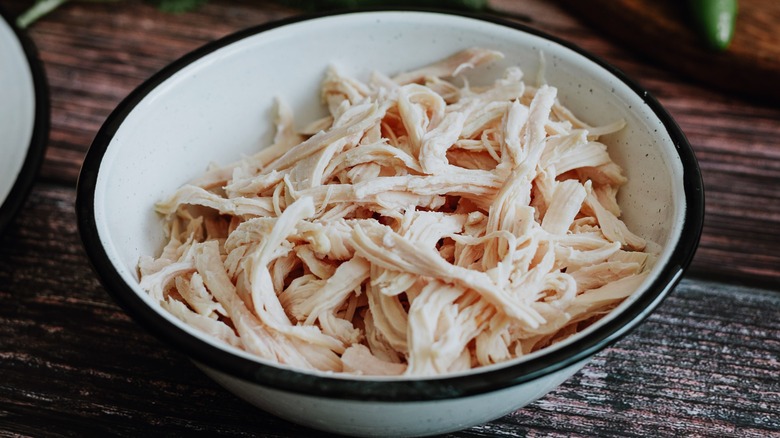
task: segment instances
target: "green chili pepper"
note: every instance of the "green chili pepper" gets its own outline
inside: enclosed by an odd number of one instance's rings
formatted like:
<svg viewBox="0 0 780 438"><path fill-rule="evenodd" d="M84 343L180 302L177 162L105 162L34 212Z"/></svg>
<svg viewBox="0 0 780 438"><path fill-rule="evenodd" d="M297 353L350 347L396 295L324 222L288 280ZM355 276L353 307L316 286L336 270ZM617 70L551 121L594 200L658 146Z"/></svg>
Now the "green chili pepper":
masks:
<svg viewBox="0 0 780 438"><path fill-rule="evenodd" d="M709 46L716 50L722 51L727 49L733 37L738 9L738 0L689 0L692 14L700 33L704 38Z"/></svg>

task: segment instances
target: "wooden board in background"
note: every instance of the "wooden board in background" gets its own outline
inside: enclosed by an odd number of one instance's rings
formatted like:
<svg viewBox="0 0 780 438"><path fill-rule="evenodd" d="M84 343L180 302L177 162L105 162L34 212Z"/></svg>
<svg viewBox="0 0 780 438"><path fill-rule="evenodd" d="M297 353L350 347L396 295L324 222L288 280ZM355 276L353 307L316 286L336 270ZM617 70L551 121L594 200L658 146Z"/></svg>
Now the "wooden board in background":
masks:
<svg viewBox="0 0 780 438"><path fill-rule="evenodd" d="M687 8L687 0L558 0L572 13L618 42L700 82L728 91L773 103L780 103L780 1L770 0L740 0L735 35L731 45L725 53L707 49L703 40L696 32Z"/></svg>

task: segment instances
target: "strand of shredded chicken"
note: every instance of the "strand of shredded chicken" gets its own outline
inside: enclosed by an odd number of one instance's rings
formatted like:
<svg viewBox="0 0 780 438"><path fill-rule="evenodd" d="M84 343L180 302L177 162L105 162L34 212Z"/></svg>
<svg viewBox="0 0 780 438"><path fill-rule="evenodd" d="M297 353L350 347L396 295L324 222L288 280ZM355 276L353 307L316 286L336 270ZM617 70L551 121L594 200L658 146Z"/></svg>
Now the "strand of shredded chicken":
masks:
<svg viewBox="0 0 780 438"><path fill-rule="evenodd" d="M279 102L274 144L230 166L212 168L156 207L167 219L169 241L158 258L144 257L139 262L141 284L162 307L190 325L228 344L266 359L304 369L372 375L426 376L460 371L521 357L573 335L611 310L639 286L653 261L652 244L631 232L621 220L616 195L626 179L598 137L623 129L622 120L598 128L587 125L558 103L554 86L525 86L520 68L509 68L501 79L488 86L472 87L457 77L460 73L503 57L500 53L475 47L428 66L390 78L377 72L365 83L331 68L322 83L322 99L330 114L296 133L291 110Z"/></svg>

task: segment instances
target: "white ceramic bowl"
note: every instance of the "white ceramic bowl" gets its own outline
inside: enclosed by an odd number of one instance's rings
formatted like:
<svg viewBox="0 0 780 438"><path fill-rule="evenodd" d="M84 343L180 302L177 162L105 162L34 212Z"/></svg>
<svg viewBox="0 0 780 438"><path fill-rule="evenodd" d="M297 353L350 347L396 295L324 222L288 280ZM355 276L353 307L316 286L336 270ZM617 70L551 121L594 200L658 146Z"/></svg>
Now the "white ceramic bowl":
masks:
<svg viewBox="0 0 780 438"><path fill-rule="evenodd" d="M207 45L172 64L134 91L109 117L88 152L79 181L77 210L83 242L99 276L115 299L146 328L193 358L206 373L235 394L280 417L318 429L354 435L408 436L442 433L495 419L540 397L574 374L590 357L635 327L656 307L678 281L693 256L701 232L703 209L701 177L692 150L678 127L657 101L618 71L573 46L517 24L440 13L377 11L289 20L244 31ZM162 220L154 213L153 204L205 170L209 162L228 163L271 142L273 97L282 96L295 110L297 120L310 121L324 113L317 92L326 67L335 62L358 77L375 69L390 74L420 66L474 45L502 51L507 57L497 65L469 76L473 83L492 80L505 66L519 64L531 79L539 72L540 59L545 58L544 81L558 88L560 100L593 125L626 118L627 128L607 139L613 156L631 178L620 198L626 223L639 234L662 245L660 260L637 292L601 321L566 341L519 360L466 373L425 379L351 377L320 373L307 373L263 361L218 343L188 327L153 303L139 286L136 265L141 255L158 254L163 244Z"/></svg>
<svg viewBox="0 0 780 438"><path fill-rule="evenodd" d="M21 207L32 184L43 159L49 126L49 109L48 94L44 73L32 41L18 29L8 17L0 9L0 233Z"/></svg>

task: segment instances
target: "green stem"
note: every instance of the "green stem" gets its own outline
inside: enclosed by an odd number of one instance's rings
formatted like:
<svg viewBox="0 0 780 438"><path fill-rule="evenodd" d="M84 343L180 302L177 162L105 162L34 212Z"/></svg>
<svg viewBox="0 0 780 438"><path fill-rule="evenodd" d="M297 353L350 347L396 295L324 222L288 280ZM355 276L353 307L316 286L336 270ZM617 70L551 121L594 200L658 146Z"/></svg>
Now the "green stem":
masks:
<svg viewBox="0 0 780 438"><path fill-rule="evenodd" d="M17 26L21 28L25 28L37 20L69 0L38 0L34 5L19 16L16 21Z"/></svg>
<svg viewBox="0 0 780 438"><path fill-rule="evenodd" d="M735 29L735 25L738 12L738 0L689 0L689 4L699 32L711 48L720 51L727 49L733 37Z"/></svg>

